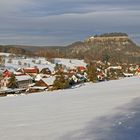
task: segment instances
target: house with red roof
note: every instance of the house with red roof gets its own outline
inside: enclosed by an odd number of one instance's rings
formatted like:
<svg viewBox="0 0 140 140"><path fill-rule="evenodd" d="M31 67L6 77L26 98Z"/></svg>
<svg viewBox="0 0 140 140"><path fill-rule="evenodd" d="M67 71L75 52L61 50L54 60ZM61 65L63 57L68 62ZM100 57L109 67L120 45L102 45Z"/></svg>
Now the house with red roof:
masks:
<svg viewBox="0 0 140 140"><path fill-rule="evenodd" d="M14 73L12 72L7 69L3 72L2 76L3 74L3 77L12 77L10 76Z"/></svg>
<svg viewBox="0 0 140 140"><path fill-rule="evenodd" d="M138 68L135 74L136 75L140 76L140 68Z"/></svg>
<svg viewBox="0 0 140 140"><path fill-rule="evenodd" d="M39 73L39 69L36 67L30 67L28 68L24 68L18 69L18 72L22 72L22 73L31 75L34 76L32 75L37 75Z"/></svg>
<svg viewBox="0 0 140 140"><path fill-rule="evenodd" d="M82 66L78 66L76 67L78 71L82 72L86 71L86 67Z"/></svg>
<svg viewBox="0 0 140 140"><path fill-rule="evenodd" d="M47 89L52 88L55 80L57 78L55 76L51 76L47 78L37 78L35 79L35 83L32 85L30 87L28 92L38 92L43 91Z"/></svg>
<svg viewBox="0 0 140 140"><path fill-rule="evenodd" d="M20 88L26 88L24 89L28 88L29 85L33 83L33 80L31 76L25 74L23 75L15 75L16 81L19 89ZM8 75L2 78L0 83L2 88L7 87L9 83L9 80L11 76L10 74L6 74Z"/></svg>

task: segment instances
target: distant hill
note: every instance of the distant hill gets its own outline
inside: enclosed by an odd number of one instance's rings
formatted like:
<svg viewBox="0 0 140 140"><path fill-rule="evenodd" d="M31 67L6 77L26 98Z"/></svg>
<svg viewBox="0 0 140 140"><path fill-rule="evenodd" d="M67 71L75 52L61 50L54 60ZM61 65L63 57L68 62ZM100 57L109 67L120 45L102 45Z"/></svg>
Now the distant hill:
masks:
<svg viewBox="0 0 140 140"><path fill-rule="evenodd" d="M108 61L117 62L135 63L140 63L140 47L137 46L129 37L126 33L104 33L106 34L99 35L95 35L88 38L84 41L75 42L67 46L43 46L45 47L37 46L32 46L14 45L0 46L0 51L5 52L12 52L10 51L16 52L16 53L37 55L47 57L57 57L76 58L84 59L87 61L97 60L101 60L103 61L107 58L110 60Z"/></svg>
<svg viewBox="0 0 140 140"><path fill-rule="evenodd" d="M8 53L19 54L27 54L28 51L25 49L21 48L17 46L11 45L0 45L0 52Z"/></svg>
<svg viewBox="0 0 140 140"><path fill-rule="evenodd" d="M85 41L81 42L76 42L68 46L67 47L66 52L65 52L67 57L75 57L82 58L88 60L104 60L107 55L110 60L111 61L120 62L124 62L128 63L128 62L132 63L136 62L140 62L140 47L139 47L129 38L127 34L123 33L111 33L109 34L105 34L97 36L93 36L86 39Z"/></svg>

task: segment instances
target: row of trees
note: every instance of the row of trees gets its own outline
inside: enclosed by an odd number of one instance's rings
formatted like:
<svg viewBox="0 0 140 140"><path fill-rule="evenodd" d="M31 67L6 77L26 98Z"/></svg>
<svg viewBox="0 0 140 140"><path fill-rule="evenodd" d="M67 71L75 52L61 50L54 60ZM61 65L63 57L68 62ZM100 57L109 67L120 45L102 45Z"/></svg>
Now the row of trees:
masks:
<svg viewBox="0 0 140 140"><path fill-rule="evenodd" d="M95 35L94 37L108 37L121 36L129 36L125 33L118 32L115 32L111 33L107 33L99 35Z"/></svg>

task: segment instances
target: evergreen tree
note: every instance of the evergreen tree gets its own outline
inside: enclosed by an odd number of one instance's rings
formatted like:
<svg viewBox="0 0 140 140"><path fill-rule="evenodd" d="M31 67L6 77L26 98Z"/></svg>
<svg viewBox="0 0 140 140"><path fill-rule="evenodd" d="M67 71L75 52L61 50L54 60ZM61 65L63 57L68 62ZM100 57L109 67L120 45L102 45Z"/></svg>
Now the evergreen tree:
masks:
<svg viewBox="0 0 140 140"><path fill-rule="evenodd" d="M0 56L0 66L4 66L5 64L5 60L3 56Z"/></svg>
<svg viewBox="0 0 140 140"><path fill-rule="evenodd" d="M54 88L55 90L60 89L65 89L69 87L69 79L65 77L64 73L62 71L58 71L57 74L56 78L54 82Z"/></svg>
<svg viewBox="0 0 140 140"><path fill-rule="evenodd" d="M14 74L13 73L9 79L9 82L7 86L9 88L17 88L18 87L16 78Z"/></svg>
<svg viewBox="0 0 140 140"><path fill-rule="evenodd" d="M90 63L87 67L87 77L89 81L96 82L97 81L97 77L96 68L95 64Z"/></svg>
<svg viewBox="0 0 140 140"><path fill-rule="evenodd" d="M62 64L60 64L56 63L55 68L54 68L56 72L59 71L61 71L63 69Z"/></svg>

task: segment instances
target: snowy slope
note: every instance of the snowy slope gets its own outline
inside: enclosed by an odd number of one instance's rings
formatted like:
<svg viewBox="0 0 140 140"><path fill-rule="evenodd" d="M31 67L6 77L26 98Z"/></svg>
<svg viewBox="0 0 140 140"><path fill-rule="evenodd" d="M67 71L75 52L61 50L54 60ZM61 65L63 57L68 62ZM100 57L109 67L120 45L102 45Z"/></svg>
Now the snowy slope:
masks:
<svg viewBox="0 0 140 140"><path fill-rule="evenodd" d="M64 65L68 68L72 69L78 66L82 66L86 67L87 64L83 61L85 60L71 59L57 58L55 58L54 61L56 63Z"/></svg>
<svg viewBox="0 0 140 140"><path fill-rule="evenodd" d="M117 115L127 115L125 119L132 117L133 119L132 113L134 113L133 108L131 108L132 110L127 109L132 105L131 104L132 101L140 96L140 77L134 77L115 81L104 82L95 84L89 83L78 88L65 90L61 91L48 92L41 94L31 94L27 96L23 96L9 97L0 98L0 140L126 140L124 136L118 139L114 137L109 138L107 137L111 131L112 125L119 126L123 124L120 118L114 117ZM119 136L119 133L115 135ZM128 108L125 109L126 105ZM130 129L128 132L130 133Z"/></svg>
<svg viewBox="0 0 140 140"><path fill-rule="evenodd" d="M37 67L40 69L38 70L42 70L42 69L47 67L48 68L52 71L54 71L54 69L55 65L45 60L45 58L37 58L39 59L31 58L25 58L27 59L21 58L16 58L16 57L12 59L12 63L8 63L9 58L6 58L6 61L5 66L7 67L11 67L17 69L19 68L30 67L28 66L29 64L31 68L32 67L38 66ZM19 60L21 63L21 65L18 65ZM35 61L35 63L31 62L34 61ZM24 65L26 62L27 65ZM40 60L40 64L39 62Z"/></svg>
<svg viewBox="0 0 140 140"><path fill-rule="evenodd" d="M36 66L40 69L38 70L42 70L44 68L49 68L53 73L54 69L56 63L64 65L68 68L74 68L78 66L82 66L86 67L87 64L82 60L74 59L69 59L59 58L55 58L55 64L52 63L48 61L44 58L39 57L37 58L28 58L16 57L12 58L12 62L10 63L8 63L9 59L8 57L6 58L5 59L5 66L8 68L13 68L15 69L27 67L34 67ZM19 60L21 64L19 66Z"/></svg>

